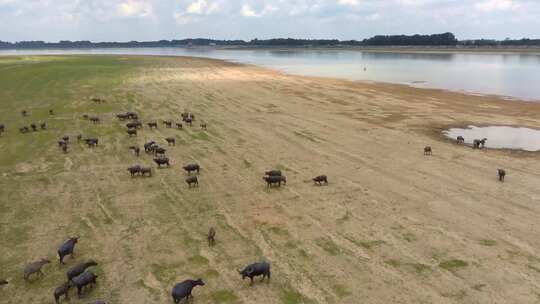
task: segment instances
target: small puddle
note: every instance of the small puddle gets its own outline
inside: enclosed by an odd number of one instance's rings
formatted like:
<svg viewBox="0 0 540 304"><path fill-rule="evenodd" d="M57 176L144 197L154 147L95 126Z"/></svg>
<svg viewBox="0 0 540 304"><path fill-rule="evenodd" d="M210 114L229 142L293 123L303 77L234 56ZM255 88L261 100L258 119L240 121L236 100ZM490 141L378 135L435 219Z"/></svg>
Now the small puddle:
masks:
<svg viewBox="0 0 540 304"><path fill-rule="evenodd" d="M468 128L452 128L443 132L444 135L454 140L459 136L464 137L466 144L472 144L474 139L479 139L488 138L484 147L499 149L505 148L510 149L519 149L527 151L540 151L540 130L519 127L495 126L482 127L468 126Z"/></svg>

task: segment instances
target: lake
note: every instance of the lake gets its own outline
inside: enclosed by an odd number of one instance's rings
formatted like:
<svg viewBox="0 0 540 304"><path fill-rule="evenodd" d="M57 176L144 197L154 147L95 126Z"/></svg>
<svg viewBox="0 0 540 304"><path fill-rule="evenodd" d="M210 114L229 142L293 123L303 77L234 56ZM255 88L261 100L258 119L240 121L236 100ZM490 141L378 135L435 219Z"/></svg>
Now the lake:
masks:
<svg viewBox="0 0 540 304"><path fill-rule="evenodd" d="M518 99L533 101L540 101L540 55L523 53L476 53L442 52L438 53L398 52L383 52L348 50L228 50L208 48L119 48L115 49L80 49L58 50L1 50L0 55L74 54L111 54L185 56L206 57L258 65L275 69L292 74L343 78L353 80L373 81L406 84L417 87L436 88L477 94L498 95Z"/></svg>

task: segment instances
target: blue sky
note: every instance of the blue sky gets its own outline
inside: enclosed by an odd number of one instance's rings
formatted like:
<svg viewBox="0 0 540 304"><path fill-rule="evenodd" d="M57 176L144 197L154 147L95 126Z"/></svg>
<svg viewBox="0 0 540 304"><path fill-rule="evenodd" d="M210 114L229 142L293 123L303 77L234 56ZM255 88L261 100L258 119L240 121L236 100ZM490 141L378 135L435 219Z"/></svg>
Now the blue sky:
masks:
<svg viewBox="0 0 540 304"><path fill-rule="evenodd" d="M63 40L121 41L134 40L149 40L199 37L225 39L273 38L277 37L361 39L378 34L400 34L454 32L459 39L480 38L533 37L540 38L540 0L226 0L0 0L0 41L40 40L52 41Z"/></svg>

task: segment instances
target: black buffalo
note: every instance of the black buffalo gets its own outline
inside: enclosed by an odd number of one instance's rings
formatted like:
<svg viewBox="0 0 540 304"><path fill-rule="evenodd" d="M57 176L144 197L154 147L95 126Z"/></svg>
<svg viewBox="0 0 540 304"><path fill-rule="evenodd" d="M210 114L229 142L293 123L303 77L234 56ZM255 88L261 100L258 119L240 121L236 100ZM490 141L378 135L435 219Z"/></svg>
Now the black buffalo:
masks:
<svg viewBox="0 0 540 304"><path fill-rule="evenodd" d="M285 186L286 184L286 177L284 176L264 176L263 178L267 183L267 187L269 187L273 185L278 185L276 186L281 187L282 182Z"/></svg>
<svg viewBox="0 0 540 304"><path fill-rule="evenodd" d="M328 184L327 176L325 175L321 175L319 176L318 176L312 179L314 182L315 183L321 185L322 183L327 184Z"/></svg>
<svg viewBox="0 0 540 304"><path fill-rule="evenodd" d="M84 272L87 268L98 265L95 261L91 260L88 261L83 263L80 263L73 267L68 270L66 274L67 276L68 281L72 281L72 279L78 276Z"/></svg>
<svg viewBox="0 0 540 304"><path fill-rule="evenodd" d="M58 303L60 302L60 298L61 296L65 296L65 299L68 300L69 298L69 291L72 286L72 283L70 281L63 283L63 284L55 289L53 294L55 299L55 303L59 304Z"/></svg>
<svg viewBox="0 0 540 304"><path fill-rule="evenodd" d="M199 286L203 286L206 284L201 280L203 279L199 279L195 280L187 280L177 284L173 287L172 292L172 296L174 303L178 303L185 298L187 302L191 296L192 299L192 291L194 287Z"/></svg>
<svg viewBox="0 0 540 304"><path fill-rule="evenodd" d="M188 185L188 186L190 189L193 183L194 186L198 186L198 180L197 176L190 176L185 180Z"/></svg>
<svg viewBox="0 0 540 304"><path fill-rule="evenodd" d="M268 170L270 171L265 171L265 175L270 176L282 176L282 172L279 170Z"/></svg>
<svg viewBox="0 0 540 304"><path fill-rule="evenodd" d="M201 169L199 165L197 164L189 164L184 166L183 165L183 169L188 172L188 175L190 175L192 171L197 171L195 172L199 173Z"/></svg>
<svg viewBox="0 0 540 304"><path fill-rule="evenodd" d="M158 166L159 167L161 167L161 165L166 165L168 167L170 166L169 159L165 157L161 158L155 158L153 159L154 161Z"/></svg>
<svg viewBox="0 0 540 304"><path fill-rule="evenodd" d="M262 262L254 263L247 266L242 270L238 270L244 280L247 276L251 281L250 283L252 286L253 282L253 278L257 276L263 276L262 280L263 280L268 277L268 281L270 281L271 273L270 269L271 267L269 263L264 261Z"/></svg>
<svg viewBox="0 0 540 304"><path fill-rule="evenodd" d="M80 299L84 286L92 285L96 284L97 275L90 271L86 271L74 278L73 278L72 282L75 287L77 287L77 293Z"/></svg>
<svg viewBox="0 0 540 304"><path fill-rule="evenodd" d="M63 260L65 256L69 255L73 256L74 252L75 245L77 244L79 237L72 237L67 240L59 247L57 252L59 257L60 264L64 264Z"/></svg>

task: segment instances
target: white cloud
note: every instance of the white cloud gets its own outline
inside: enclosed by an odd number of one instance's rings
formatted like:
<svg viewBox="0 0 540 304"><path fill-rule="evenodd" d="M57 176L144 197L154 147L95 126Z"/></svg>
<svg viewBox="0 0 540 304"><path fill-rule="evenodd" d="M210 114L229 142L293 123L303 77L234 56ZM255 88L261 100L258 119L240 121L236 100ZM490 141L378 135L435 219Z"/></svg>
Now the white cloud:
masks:
<svg viewBox="0 0 540 304"><path fill-rule="evenodd" d="M511 0L486 0L488 1L483 1L479 3L475 4L475 8L480 11L486 12L499 11L515 10L519 8L521 6L520 5Z"/></svg>
<svg viewBox="0 0 540 304"><path fill-rule="evenodd" d="M218 12L220 8L220 5L216 2L211 2L209 3L205 0L199 0L189 4L187 8L186 9L186 13L191 14L200 14L198 15L207 14L205 15L213 14Z"/></svg>
<svg viewBox="0 0 540 304"><path fill-rule="evenodd" d="M359 0L337 0L337 3L341 5L358 6L360 4Z"/></svg>
<svg viewBox="0 0 540 304"><path fill-rule="evenodd" d="M246 4L244 4L241 9L241 15L245 17L260 17L260 15L255 12L250 5Z"/></svg>
<svg viewBox="0 0 540 304"><path fill-rule="evenodd" d="M152 14L152 3L148 1L140 0L127 0L117 4L117 11L120 16L127 17L144 17L148 16Z"/></svg>

